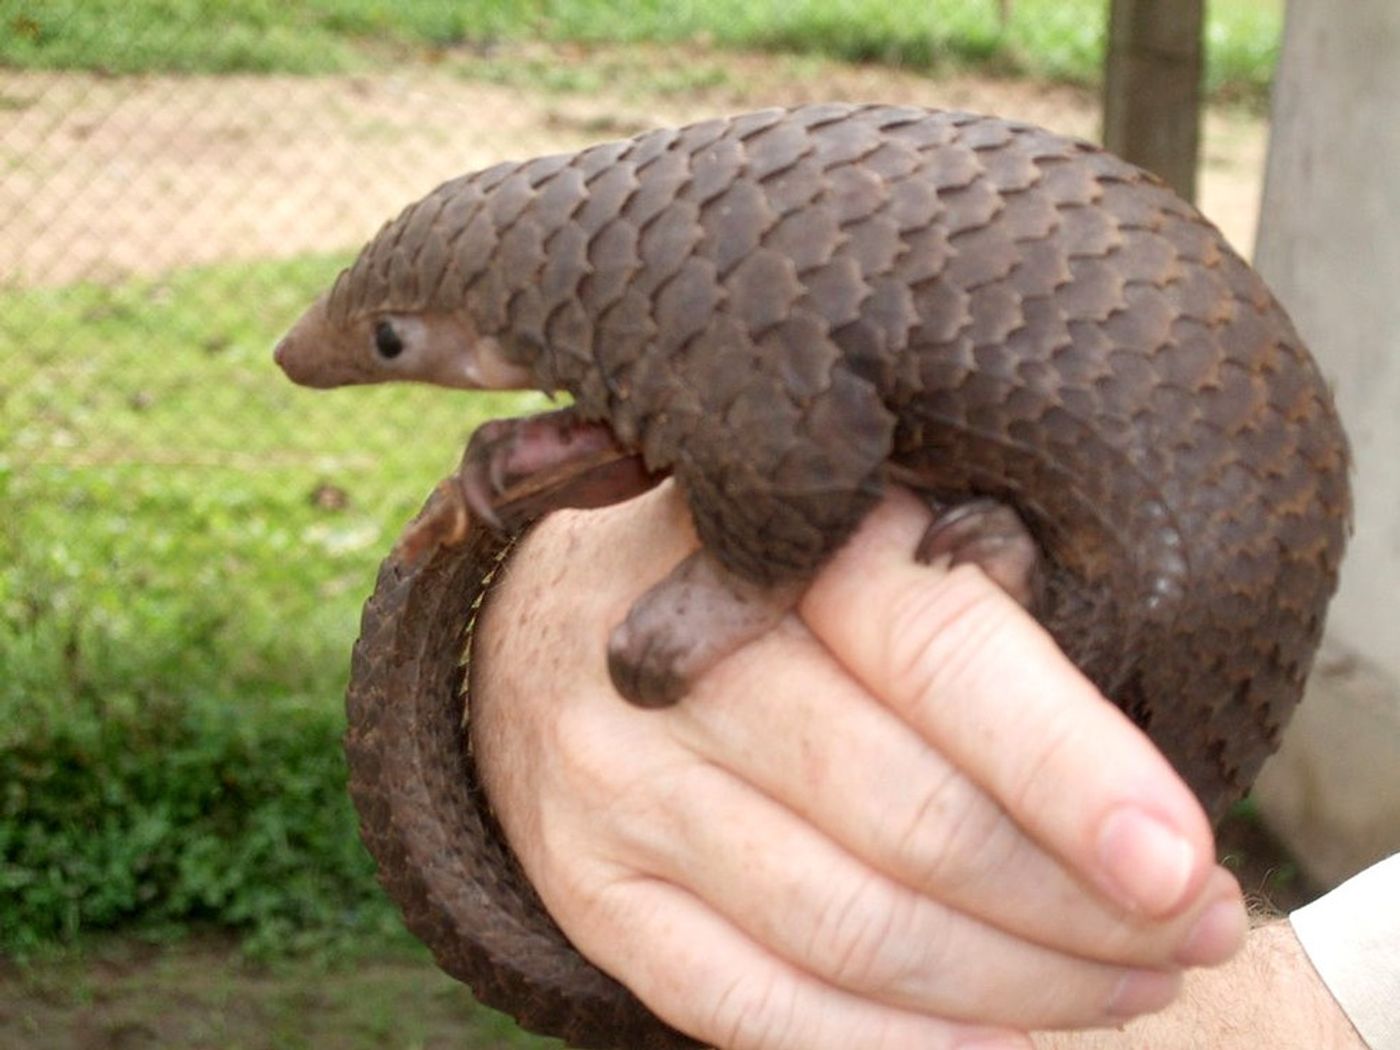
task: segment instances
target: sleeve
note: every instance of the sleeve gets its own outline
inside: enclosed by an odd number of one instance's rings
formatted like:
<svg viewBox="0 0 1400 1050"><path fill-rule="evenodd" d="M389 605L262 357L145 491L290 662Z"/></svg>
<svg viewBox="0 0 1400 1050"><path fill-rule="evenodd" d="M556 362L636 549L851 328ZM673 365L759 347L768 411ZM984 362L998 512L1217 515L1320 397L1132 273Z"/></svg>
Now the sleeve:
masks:
<svg viewBox="0 0 1400 1050"><path fill-rule="evenodd" d="M1400 1050L1400 853L1360 873L1320 899L1290 915L1291 926L1315 970L1371 1050Z"/></svg>

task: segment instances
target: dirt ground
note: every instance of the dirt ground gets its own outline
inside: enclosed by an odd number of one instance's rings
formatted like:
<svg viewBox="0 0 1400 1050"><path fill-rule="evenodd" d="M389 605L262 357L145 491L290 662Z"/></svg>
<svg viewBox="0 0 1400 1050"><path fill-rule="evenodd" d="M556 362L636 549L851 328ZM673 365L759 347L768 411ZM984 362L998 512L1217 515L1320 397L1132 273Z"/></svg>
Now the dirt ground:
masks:
<svg viewBox="0 0 1400 1050"><path fill-rule="evenodd" d="M531 47L447 55L394 74L341 77L102 77L67 74L0 72L0 275L23 284L55 285L85 278L105 280L193 265L354 247L404 204L446 178L505 159L571 149L664 124L757 107L831 98L904 102L1001 114L1092 139L1100 113L1094 95L1068 87L962 76L942 80L886 67L845 65L812 59L728 54L704 49ZM1252 250L1266 138L1265 121L1233 111L1215 111L1207 118L1201 204L1238 248Z"/></svg>

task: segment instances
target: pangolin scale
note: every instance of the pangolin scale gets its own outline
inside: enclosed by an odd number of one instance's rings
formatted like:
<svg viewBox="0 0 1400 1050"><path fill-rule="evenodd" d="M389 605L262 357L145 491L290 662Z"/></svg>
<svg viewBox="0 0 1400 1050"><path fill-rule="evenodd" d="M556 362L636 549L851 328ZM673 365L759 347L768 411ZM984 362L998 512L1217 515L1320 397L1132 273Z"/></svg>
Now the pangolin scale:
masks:
<svg viewBox="0 0 1400 1050"><path fill-rule="evenodd" d="M982 496L1013 506L1041 548L1046 579L1034 610L1073 659L1151 735L1216 818L1247 789L1297 703L1318 642L1349 526L1348 452L1328 388L1278 302L1211 224L1153 177L1093 146L1003 119L891 106L820 105L719 119L488 170L445 183L388 225L337 282L322 308L341 327L388 314L457 313L544 388L570 391L577 407L682 485L704 545L728 571L761 584L808 578L855 527L889 480L913 485L945 504ZM384 882L443 966L529 1026L587 1047L693 1046L571 951L519 874L474 789L462 742L461 633L505 541L479 528L417 569L387 561L357 644L347 740L354 798Z"/></svg>

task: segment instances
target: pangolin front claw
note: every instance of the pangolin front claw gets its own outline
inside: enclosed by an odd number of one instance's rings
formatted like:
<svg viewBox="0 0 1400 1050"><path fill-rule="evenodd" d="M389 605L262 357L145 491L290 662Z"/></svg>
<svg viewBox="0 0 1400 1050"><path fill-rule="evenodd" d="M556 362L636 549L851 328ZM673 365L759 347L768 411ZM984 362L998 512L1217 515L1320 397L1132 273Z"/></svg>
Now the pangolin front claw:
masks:
<svg viewBox="0 0 1400 1050"><path fill-rule="evenodd" d="M395 548L394 556L408 568L414 568L429 554L443 547L452 547L462 542L468 534L470 523L469 501L455 475L440 482L424 512L404 531Z"/></svg>
<svg viewBox="0 0 1400 1050"><path fill-rule="evenodd" d="M551 510L566 507L589 508L619 502L654 486L661 478L648 472L639 455L619 444L606 425L582 420L572 408L529 417L490 421L474 431L455 474L441 481L428 508L404 533L395 551L410 568L431 551L460 544L468 537L473 520L504 534L512 534Z"/></svg>

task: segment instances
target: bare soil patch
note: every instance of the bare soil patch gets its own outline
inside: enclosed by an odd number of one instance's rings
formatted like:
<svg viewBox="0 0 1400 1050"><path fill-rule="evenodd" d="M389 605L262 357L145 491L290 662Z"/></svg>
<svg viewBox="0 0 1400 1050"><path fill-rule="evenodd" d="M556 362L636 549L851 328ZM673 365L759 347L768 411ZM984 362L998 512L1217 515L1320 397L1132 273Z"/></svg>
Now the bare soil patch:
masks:
<svg viewBox="0 0 1400 1050"><path fill-rule="evenodd" d="M833 98L888 101L997 113L1091 139L1098 133L1099 107L1092 93L1062 86L965 76L935 79L891 68L690 48L591 48L532 45L501 53L452 55L390 75L307 78L279 76L101 78L89 75L1 72L0 80L0 274L17 284L44 285L158 273L182 266L340 250L356 245L405 204L446 178L505 159L566 150L662 125L751 108ZM1252 249L1266 133L1262 119L1220 110L1207 118L1202 206L1240 249Z"/></svg>

